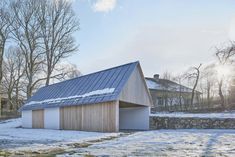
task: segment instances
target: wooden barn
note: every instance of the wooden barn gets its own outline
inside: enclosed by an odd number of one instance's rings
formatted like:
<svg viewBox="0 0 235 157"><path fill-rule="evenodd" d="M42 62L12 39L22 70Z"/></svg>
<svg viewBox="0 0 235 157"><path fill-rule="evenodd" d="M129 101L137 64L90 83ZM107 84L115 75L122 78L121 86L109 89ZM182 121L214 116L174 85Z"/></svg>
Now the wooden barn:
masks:
<svg viewBox="0 0 235 157"><path fill-rule="evenodd" d="M86 75L69 80L43 87L38 90L26 103L21 109L22 115L22 126L25 128L39 128L52 129L75 130L89 131L110 132L115 132L122 129L147 130L149 129L149 113L152 102L139 62L131 63Z"/></svg>

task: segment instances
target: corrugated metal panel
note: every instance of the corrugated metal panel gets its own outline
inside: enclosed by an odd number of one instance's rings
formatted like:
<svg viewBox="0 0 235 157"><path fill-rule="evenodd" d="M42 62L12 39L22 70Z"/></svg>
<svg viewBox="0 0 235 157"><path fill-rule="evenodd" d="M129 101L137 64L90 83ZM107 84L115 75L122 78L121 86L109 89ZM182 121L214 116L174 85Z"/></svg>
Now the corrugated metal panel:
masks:
<svg viewBox="0 0 235 157"><path fill-rule="evenodd" d="M106 94L89 96L78 99L80 100L70 99L64 100L58 103L40 103L28 105L24 105L20 110L27 110L47 108L53 107L64 106L78 105L87 104L91 104L104 102L117 100L119 94L133 71L136 67L139 62L131 63L116 67L98 72L86 75L73 79L54 84L44 87L43 87L36 92L35 95L30 98L27 103L34 101L39 102L44 100L51 99L62 98L71 96L80 95L94 91L109 88L115 88L114 92Z"/></svg>

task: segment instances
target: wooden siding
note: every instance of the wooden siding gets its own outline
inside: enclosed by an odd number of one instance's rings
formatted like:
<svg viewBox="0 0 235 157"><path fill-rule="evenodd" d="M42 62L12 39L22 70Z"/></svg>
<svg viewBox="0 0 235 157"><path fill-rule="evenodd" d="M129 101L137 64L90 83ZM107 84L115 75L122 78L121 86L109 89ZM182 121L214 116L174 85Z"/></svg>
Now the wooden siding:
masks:
<svg viewBox="0 0 235 157"><path fill-rule="evenodd" d="M71 130L93 131L106 132L115 132L119 130L119 118L118 114L119 114L118 102L108 102L104 103L94 104L82 105L78 106L64 107L60 108L60 129Z"/></svg>
<svg viewBox="0 0 235 157"><path fill-rule="evenodd" d="M44 128L44 110L33 110L32 113L32 128Z"/></svg>
<svg viewBox="0 0 235 157"><path fill-rule="evenodd" d="M122 101L137 104L147 106L152 106L152 101L149 90L148 89L146 85L144 77L141 70L140 66L138 65L136 69L134 70L129 79L125 85L119 97L119 100Z"/></svg>

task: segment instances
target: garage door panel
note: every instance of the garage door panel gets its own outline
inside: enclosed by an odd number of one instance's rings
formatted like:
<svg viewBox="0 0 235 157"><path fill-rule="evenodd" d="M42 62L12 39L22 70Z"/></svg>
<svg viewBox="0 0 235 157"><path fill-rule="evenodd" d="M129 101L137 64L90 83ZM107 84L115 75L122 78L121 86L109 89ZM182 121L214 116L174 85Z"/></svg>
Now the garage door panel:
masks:
<svg viewBox="0 0 235 157"><path fill-rule="evenodd" d="M73 106L71 107L64 107L60 108L60 129L69 130L81 130L82 126L82 113L81 113L82 111L80 106Z"/></svg>
<svg viewBox="0 0 235 157"><path fill-rule="evenodd" d="M118 111L118 103L116 102L106 102L108 103L93 104L76 106L60 108L60 129L71 130L94 131L103 132L113 132L118 131L118 123L117 119L118 119L117 115Z"/></svg>
<svg viewBox="0 0 235 157"><path fill-rule="evenodd" d="M32 113L32 128L44 128L44 110L33 110Z"/></svg>

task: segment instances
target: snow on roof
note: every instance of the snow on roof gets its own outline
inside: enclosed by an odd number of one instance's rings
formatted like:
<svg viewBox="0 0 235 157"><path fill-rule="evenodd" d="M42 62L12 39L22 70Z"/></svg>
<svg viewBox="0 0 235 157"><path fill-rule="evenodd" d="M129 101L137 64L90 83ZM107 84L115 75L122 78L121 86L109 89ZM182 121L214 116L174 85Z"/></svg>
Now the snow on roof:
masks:
<svg viewBox="0 0 235 157"><path fill-rule="evenodd" d="M139 63L140 62L135 62L123 65L101 71L86 75L81 76L73 79L54 84L40 88L26 103L20 110L31 110L47 108L55 107L70 106L89 104L93 104L117 100L120 93L125 84L132 73Z"/></svg>
<svg viewBox="0 0 235 157"><path fill-rule="evenodd" d="M154 81L146 79L146 83L148 88L150 89L154 89L161 90L164 88L161 84L158 84Z"/></svg>
<svg viewBox="0 0 235 157"><path fill-rule="evenodd" d="M81 95L77 95L66 97L57 98L53 99L47 99L40 101L30 101L30 102L25 104L25 105L40 104L46 103L47 104L55 103L59 103L66 100L70 100L72 99L74 100L75 98L75 101L80 99L83 98L93 96L100 96L100 95L113 93L115 90L115 88L104 88L106 89L92 91Z"/></svg>
<svg viewBox="0 0 235 157"><path fill-rule="evenodd" d="M192 92L192 89L188 88L189 87L184 86L172 81L164 79L159 79L159 81L156 80L152 78L145 78L147 86L149 89L160 90L170 91L175 92Z"/></svg>

